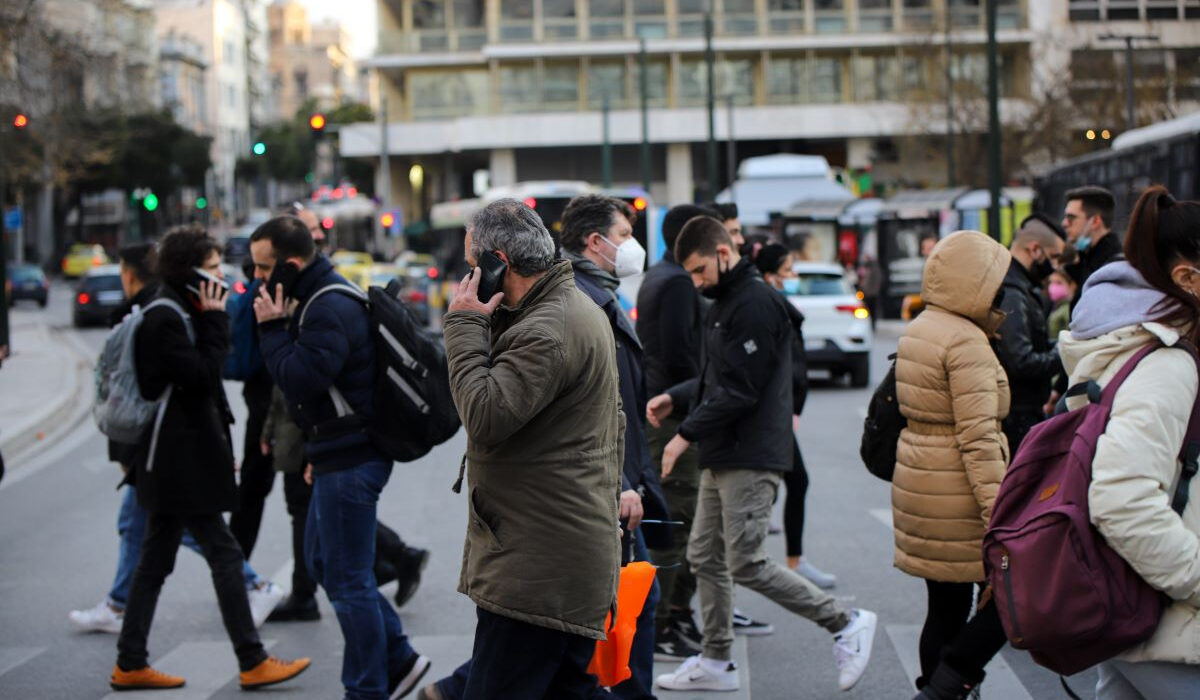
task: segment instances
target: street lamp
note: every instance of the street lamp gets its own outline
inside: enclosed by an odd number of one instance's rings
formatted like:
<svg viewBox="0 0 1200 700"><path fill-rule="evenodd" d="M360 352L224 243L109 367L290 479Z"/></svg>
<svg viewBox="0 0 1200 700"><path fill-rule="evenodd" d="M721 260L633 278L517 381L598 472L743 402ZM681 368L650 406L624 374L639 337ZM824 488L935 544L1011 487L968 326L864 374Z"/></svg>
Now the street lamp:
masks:
<svg viewBox="0 0 1200 700"><path fill-rule="evenodd" d="M1096 38L1102 41L1109 41L1120 40L1125 42L1126 84L1126 131L1137 127L1136 121L1134 91L1134 76L1133 45L1134 41L1158 42L1159 38L1152 35L1117 34L1109 32Z"/></svg>

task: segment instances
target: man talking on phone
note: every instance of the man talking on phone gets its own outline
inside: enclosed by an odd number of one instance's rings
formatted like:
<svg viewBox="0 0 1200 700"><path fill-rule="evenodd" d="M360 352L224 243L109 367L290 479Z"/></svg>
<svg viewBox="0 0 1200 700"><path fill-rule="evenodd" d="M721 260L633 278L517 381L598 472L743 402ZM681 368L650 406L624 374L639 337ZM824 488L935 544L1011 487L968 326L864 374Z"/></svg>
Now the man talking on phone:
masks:
<svg viewBox="0 0 1200 700"><path fill-rule="evenodd" d="M431 662L411 649L395 610L377 588L373 571L377 500L392 471L393 463L372 445L363 427L371 416L376 357L366 308L358 298L329 288L347 284L324 255L318 255L309 228L297 217L281 216L264 223L250 237L256 278L264 282L255 304L264 362L306 437L305 454L312 467L313 488L305 534L305 557L310 573L325 589L335 611L345 639L342 679L347 700L390 700L407 696L428 669Z"/></svg>
<svg viewBox="0 0 1200 700"><path fill-rule="evenodd" d="M468 221L464 250L473 273L461 282L444 322L451 391L467 434L468 522L459 590L478 606L473 658L448 677L421 690L421 700L516 698L578 699L608 696L587 671L597 641L605 638L604 621L615 602L619 560L618 496L620 491L624 420L621 411L614 336L602 310L576 287L570 262L555 260L555 244L538 214L522 203L507 198L487 205Z"/></svg>

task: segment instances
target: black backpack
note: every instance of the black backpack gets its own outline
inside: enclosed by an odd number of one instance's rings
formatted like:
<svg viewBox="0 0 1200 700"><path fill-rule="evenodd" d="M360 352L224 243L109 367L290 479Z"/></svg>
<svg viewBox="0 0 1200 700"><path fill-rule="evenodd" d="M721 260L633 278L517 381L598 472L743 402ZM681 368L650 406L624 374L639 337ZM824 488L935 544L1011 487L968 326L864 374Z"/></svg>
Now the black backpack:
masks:
<svg viewBox="0 0 1200 700"><path fill-rule="evenodd" d="M310 297L308 304L327 291L342 293L364 303L368 309L371 333L377 349L377 365L373 404L373 417L366 428L374 446L394 461L407 462L417 459L456 434L461 424L449 387L449 373L443 341L438 335L425 328L400 299L401 287L398 280L394 280L385 288L371 287L365 295L357 288L341 284L330 285L319 290ZM336 387L330 387L330 395L341 418L354 412ZM299 318L302 327L307 303Z"/></svg>
<svg viewBox="0 0 1200 700"><path fill-rule="evenodd" d="M890 369L873 394L865 421L860 448L860 455L868 470L875 476L888 482L892 480L895 468L897 447L901 431L907 425L907 421L901 414L897 396L895 369L896 354L892 354L889 358L892 362Z"/></svg>

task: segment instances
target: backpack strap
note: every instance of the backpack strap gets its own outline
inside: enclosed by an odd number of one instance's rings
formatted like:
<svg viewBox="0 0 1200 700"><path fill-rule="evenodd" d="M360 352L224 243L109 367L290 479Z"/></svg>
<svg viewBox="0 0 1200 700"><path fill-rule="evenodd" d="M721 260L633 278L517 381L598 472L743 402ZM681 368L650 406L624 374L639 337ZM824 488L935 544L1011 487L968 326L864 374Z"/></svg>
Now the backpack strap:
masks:
<svg viewBox="0 0 1200 700"><path fill-rule="evenodd" d="M1107 384L1103 390L1100 403L1107 408L1111 409L1117 393L1123 383L1145 357L1163 346L1161 342L1156 341L1147 345L1135 353L1121 368L1118 372Z"/></svg>
<svg viewBox="0 0 1200 700"><path fill-rule="evenodd" d="M1192 409L1192 413L1186 431L1183 446L1180 453L1181 473L1172 501L1172 509L1181 517L1189 501L1191 480L1200 470L1200 393L1198 393ZM1195 346L1189 341L1182 339L1173 346L1187 351L1197 364L1198 373L1200 373L1200 357Z"/></svg>

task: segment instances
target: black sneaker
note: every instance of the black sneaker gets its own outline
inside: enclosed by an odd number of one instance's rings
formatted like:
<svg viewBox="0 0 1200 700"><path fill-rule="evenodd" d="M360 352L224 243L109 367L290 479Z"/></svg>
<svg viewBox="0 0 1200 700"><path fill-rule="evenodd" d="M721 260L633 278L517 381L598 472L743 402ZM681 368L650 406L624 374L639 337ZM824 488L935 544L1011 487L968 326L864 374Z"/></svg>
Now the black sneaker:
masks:
<svg viewBox="0 0 1200 700"><path fill-rule="evenodd" d="M388 700L398 700L406 696L414 690L428 671L431 665L430 659L422 655L416 654L402 670L389 678L388 693Z"/></svg>
<svg viewBox="0 0 1200 700"><path fill-rule="evenodd" d="M656 639L654 658L659 661L679 661L701 653L701 647L685 637L674 626L666 628Z"/></svg>
<svg viewBox="0 0 1200 700"><path fill-rule="evenodd" d="M294 595L290 595L275 607L266 619L273 622L310 621L319 620L321 616L318 607L315 597L298 597Z"/></svg>
<svg viewBox="0 0 1200 700"><path fill-rule="evenodd" d="M757 621L751 618L735 608L733 615L733 628L735 633L748 636L761 636L770 635L774 633L773 625Z"/></svg>
<svg viewBox="0 0 1200 700"><path fill-rule="evenodd" d="M693 612L689 610L687 611L675 611L672 616L671 623L674 628L687 640L698 649L702 647L703 643L703 635L696 624L694 619Z"/></svg>
<svg viewBox="0 0 1200 700"><path fill-rule="evenodd" d="M428 550L410 547L406 547L406 552L392 561L398 573L397 577L398 587L394 599L397 608L402 607L412 598L420 584L422 573L428 562L430 554Z"/></svg>

